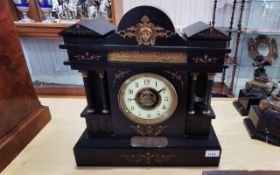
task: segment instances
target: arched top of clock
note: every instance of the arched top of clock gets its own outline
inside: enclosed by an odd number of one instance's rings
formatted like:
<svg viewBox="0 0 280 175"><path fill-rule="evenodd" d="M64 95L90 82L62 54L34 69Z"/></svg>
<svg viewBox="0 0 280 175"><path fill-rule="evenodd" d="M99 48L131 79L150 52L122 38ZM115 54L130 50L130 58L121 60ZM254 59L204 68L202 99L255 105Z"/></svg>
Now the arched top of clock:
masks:
<svg viewBox="0 0 280 175"><path fill-rule="evenodd" d="M161 46L178 45L184 46L187 44L185 40L179 36L176 32L173 24L170 18L162 11L154 7L148 6L141 6L133 8L129 11L123 16L115 33L108 41L109 43L114 44L118 43L118 44L146 46L155 46L153 45Z"/></svg>
<svg viewBox="0 0 280 175"><path fill-rule="evenodd" d="M155 26L159 26L166 30L168 30L171 32L175 33L175 29L173 24L170 18L161 10L157 8L150 6L139 6L134 8L129 11L122 17L118 26L117 31L125 30L131 27L136 25L141 21L144 16L148 17L150 21L150 23L154 24Z"/></svg>

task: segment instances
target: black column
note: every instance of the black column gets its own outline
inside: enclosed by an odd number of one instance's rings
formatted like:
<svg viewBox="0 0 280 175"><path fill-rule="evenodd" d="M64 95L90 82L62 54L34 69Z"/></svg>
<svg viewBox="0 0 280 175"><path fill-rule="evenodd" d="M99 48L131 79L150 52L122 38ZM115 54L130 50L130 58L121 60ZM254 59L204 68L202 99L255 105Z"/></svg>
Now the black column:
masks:
<svg viewBox="0 0 280 175"><path fill-rule="evenodd" d="M196 84L197 78L199 74L200 73L191 73L191 78L192 78L190 91L189 106L188 114L190 115L194 115L195 113L194 109L194 105L196 94L195 95Z"/></svg>
<svg viewBox="0 0 280 175"><path fill-rule="evenodd" d="M104 114L108 114L110 111L109 110L108 97L106 91L107 93L106 88L106 84L105 75L104 71L97 71L100 82L100 88L102 104L102 113Z"/></svg>
<svg viewBox="0 0 280 175"><path fill-rule="evenodd" d="M213 83L214 77L215 74L213 73L208 73L207 76L206 88L204 101L204 105L203 114L205 115L209 115L210 113L210 105L211 95Z"/></svg>
<svg viewBox="0 0 280 175"><path fill-rule="evenodd" d="M80 71L82 74L83 79L85 90L87 102L87 111L88 113L92 113L95 112L93 101L91 98L90 89L90 84L88 75L88 71L86 70L82 70Z"/></svg>

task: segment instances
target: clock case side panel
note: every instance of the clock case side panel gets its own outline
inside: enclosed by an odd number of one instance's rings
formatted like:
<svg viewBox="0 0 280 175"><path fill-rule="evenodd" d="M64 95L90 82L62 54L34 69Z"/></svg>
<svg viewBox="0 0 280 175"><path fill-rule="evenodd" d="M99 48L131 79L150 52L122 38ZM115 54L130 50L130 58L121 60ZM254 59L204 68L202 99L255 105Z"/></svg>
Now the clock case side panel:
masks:
<svg viewBox="0 0 280 175"><path fill-rule="evenodd" d="M85 85L85 87L87 86L88 90L86 90L86 93L88 104L81 114L81 116L85 118L88 132L90 136L101 135L109 135L113 134L112 124L111 109L108 86L107 81L107 72L102 70L102 72L104 72L103 76L105 84L101 87L102 81L100 77L100 71L88 71L88 76L87 85ZM107 104L108 113L104 113L103 111L104 107L104 97L108 105Z"/></svg>
<svg viewBox="0 0 280 175"><path fill-rule="evenodd" d="M185 125L185 132L186 136L193 135L205 135L205 136L209 135L211 128L211 123L212 119L215 119L215 114L210 104L210 114L206 115L202 113L204 105L204 99L206 95L207 85L207 73L203 72L195 72L199 74L198 75L196 82L195 88L194 92L189 91L188 94L188 101L193 95L193 94L190 93L194 93L194 111L196 112L192 115L189 114L186 118ZM192 80L191 82L192 77L192 73L189 73L189 86L192 86Z"/></svg>
<svg viewBox="0 0 280 175"><path fill-rule="evenodd" d="M113 68L108 71L108 81L111 100L112 114L113 128L115 136L131 136L140 135L139 130L135 129L137 126L142 127L143 125L138 124L131 121L126 117L124 115L121 111L119 107L118 101L118 97L117 95L121 86L125 81L127 79L132 76L136 74L143 73L152 73L160 75L167 79L174 87L177 93L178 99L178 104L176 110L168 120L162 123L155 125L151 125L157 127L164 128L159 135L170 136L184 136L184 123L186 116L186 99L188 88L187 84L188 80L187 72L183 70L171 70L150 68L132 69L123 69ZM171 73L176 72L181 75L181 79L177 80Z"/></svg>

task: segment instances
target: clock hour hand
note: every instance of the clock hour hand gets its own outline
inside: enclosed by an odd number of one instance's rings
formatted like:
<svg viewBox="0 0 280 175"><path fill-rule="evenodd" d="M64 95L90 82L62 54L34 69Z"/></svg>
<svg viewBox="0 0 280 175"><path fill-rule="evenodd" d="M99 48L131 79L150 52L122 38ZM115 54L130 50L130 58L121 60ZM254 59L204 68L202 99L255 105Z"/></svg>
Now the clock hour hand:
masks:
<svg viewBox="0 0 280 175"><path fill-rule="evenodd" d="M136 98L132 99L130 98L127 100L131 101L136 100Z"/></svg>
<svg viewBox="0 0 280 175"><path fill-rule="evenodd" d="M165 90L165 87L160 90L157 92L159 93L164 90Z"/></svg>

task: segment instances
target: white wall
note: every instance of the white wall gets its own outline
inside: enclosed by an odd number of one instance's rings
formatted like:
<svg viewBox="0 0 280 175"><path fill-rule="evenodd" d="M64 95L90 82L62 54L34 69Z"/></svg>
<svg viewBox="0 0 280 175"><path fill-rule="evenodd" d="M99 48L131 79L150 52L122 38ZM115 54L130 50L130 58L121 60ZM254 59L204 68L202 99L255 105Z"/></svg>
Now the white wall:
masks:
<svg viewBox="0 0 280 175"><path fill-rule="evenodd" d="M149 5L157 7L163 10L171 19L176 27L177 28L182 28L187 26L198 21L202 21L208 24L212 19L212 14L213 4L214 0L123 0L123 12L125 13L129 10L137 6L144 5ZM219 26L229 26L230 15L231 15L232 0L219 0L217 6L217 13L216 24Z"/></svg>

